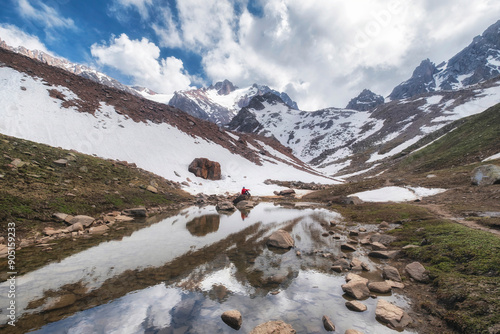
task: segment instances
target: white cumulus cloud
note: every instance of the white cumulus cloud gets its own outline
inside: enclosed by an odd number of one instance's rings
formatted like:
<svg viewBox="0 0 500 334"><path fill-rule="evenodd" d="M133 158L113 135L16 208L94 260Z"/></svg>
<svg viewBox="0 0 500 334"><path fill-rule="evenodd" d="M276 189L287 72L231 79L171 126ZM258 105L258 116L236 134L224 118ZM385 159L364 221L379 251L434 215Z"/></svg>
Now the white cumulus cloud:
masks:
<svg viewBox="0 0 500 334"><path fill-rule="evenodd" d="M185 72L182 61L174 57L168 57L164 59L160 59L160 48L145 38L138 40L131 40L125 33L117 37L113 38L109 44L93 44L91 48L91 55L97 59L98 63L117 69L123 74L131 77L134 84L150 88L160 93L170 94L177 90L189 89L191 79Z"/></svg>
<svg viewBox="0 0 500 334"><path fill-rule="evenodd" d="M5 41L8 45L12 47L16 47L23 46L31 50L39 50L51 54L47 49L45 45L40 41L38 37L26 33L16 26L7 24L0 24L0 38Z"/></svg>

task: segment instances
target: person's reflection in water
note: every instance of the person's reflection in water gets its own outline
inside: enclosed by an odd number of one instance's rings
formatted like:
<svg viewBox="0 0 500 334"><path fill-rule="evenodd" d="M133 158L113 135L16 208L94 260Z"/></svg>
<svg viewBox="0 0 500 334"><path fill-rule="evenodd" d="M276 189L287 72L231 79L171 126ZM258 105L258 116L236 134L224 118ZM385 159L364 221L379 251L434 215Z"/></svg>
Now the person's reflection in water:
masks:
<svg viewBox="0 0 500 334"><path fill-rule="evenodd" d="M240 211L241 213L241 218L244 222L245 218L247 218L249 214L249 212L244 211Z"/></svg>

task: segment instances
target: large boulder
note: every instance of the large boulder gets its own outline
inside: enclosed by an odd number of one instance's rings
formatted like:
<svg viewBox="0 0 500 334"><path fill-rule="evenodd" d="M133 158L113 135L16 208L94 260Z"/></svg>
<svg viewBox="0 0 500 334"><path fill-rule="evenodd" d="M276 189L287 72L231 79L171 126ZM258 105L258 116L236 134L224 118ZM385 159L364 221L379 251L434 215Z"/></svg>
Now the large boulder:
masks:
<svg viewBox="0 0 500 334"><path fill-rule="evenodd" d="M221 180L221 168L220 163L209 160L205 158L195 158L188 167L188 171L194 174L198 177L205 179L214 180Z"/></svg>
<svg viewBox="0 0 500 334"><path fill-rule="evenodd" d="M377 302L376 311L376 319L381 322L385 324L389 327L400 331L404 329L408 325L412 322L411 317L399 307L392 304L385 300L381 299Z"/></svg>
<svg viewBox="0 0 500 334"><path fill-rule="evenodd" d="M251 196L247 194L240 194L238 197L233 200L233 204L236 205L240 202L243 201L249 200Z"/></svg>
<svg viewBox="0 0 500 334"><path fill-rule="evenodd" d="M231 310L224 312L221 316L222 320L229 326L234 329L238 330L241 328L242 322L242 317L241 313L237 310Z"/></svg>
<svg viewBox="0 0 500 334"><path fill-rule="evenodd" d="M217 211L235 211L236 209L236 207L231 202L227 201L225 201L217 203L216 208Z"/></svg>
<svg viewBox="0 0 500 334"><path fill-rule="evenodd" d="M496 184L500 184L500 168L499 166L488 164L490 165L485 165L477 167L473 170L471 180L472 184L475 185L482 186Z"/></svg>
<svg viewBox="0 0 500 334"><path fill-rule="evenodd" d="M288 232L284 230L279 230L275 232L268 238L267 245L279 248L288 249L294 247L294 240Z"/></svg>
<svg viewBox="0 0 500 334"><path fill-rule="evenodd" d="M250 333L251 334L296 334L296 332L291 325L288 324L282 321L269 321L254 328Z"/></svg>

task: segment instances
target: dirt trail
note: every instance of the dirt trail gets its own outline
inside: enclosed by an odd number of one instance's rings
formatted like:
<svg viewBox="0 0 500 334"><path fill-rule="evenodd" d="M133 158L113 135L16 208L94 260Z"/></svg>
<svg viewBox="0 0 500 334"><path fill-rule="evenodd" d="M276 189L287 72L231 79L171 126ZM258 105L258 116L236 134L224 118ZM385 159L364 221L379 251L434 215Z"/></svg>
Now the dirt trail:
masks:
<svg viewBox="0 0 500 334"><path fill-rule="evenodd" d="M500 237L500 230L492 229L485 226L481 225L476 222L472 220L468 220L461 218L453 216L443 205L435 204L420 204L418 205L428 209L439 217L448 220L450 220L470 228L484 231L488 232Z"/></svg>

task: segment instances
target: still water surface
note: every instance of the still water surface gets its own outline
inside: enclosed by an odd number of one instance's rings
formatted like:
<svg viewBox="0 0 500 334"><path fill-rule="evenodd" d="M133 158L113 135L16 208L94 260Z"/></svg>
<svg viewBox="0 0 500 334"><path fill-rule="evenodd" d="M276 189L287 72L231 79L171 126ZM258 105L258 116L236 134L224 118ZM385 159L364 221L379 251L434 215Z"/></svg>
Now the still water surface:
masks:
<svg viewBox="0 0 500 334"><path fill-rule="evenodd" d="M361 246L354 253L343 253L339 246L348 239L348 231L361 226L344 228L340 214L321 208L307 207L283 207L268 203L261 203L247 213L218 214L213 206L187 208L176 215L144 228L121 240L106 242L34 271L18 278L17 284L18 296L17 300L19 321L30 322L36 333L249 333L255 326L270 320L282 320L291 324L298 333L326 333L321 322L322 315L329 315L340 334L350 327L366 333L395 333L375 320L376 298L363 301L369 310L361 313L349 311L345 306L346 299L341 288L345 281L345 273L340 274L330 271L332 259L339 256L356 257L369 264L371 271L362 275L375 280L383 280L378 269L381 265L370 260ZM265 246L266 239L277 229L290 230L297 247L289 251L278 251ZM224 324L220 317L223 312L231 309L238 309L244 318L242 327L238 332ZM337 221L341 240L323 236L325 229L322 224ZM394 294L378 296L406 309L409 303L403 295ZM50 309L55 301L60 301L63 296L69 301L67 306ZM0 287L2 297L7 286L4 282ZM2 310L6 309L5 300L0 300ZM299 257L295 254L298 249L303 254Z"/></svg>

